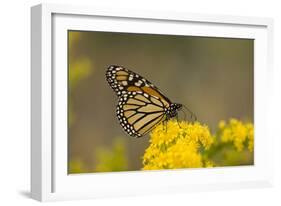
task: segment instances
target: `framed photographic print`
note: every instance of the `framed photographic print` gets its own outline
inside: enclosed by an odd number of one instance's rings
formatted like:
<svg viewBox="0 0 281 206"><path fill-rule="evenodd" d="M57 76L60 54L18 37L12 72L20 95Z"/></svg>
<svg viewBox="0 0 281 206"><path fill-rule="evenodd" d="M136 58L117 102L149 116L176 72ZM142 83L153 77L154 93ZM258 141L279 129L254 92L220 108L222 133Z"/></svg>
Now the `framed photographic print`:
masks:
<svg viewBox="0 0 281 206"><path fill-rule="evenodd" d="M41 201L119 196L124 195L157 193L253 187L264 187L272 185L272 137L268 122L269 116L267 111L270 100L270 82L272 75L272 20L267 18L202 15L183 13L163 13L143 11L127 11L46 4L31 7L32 71L32 110L31 193L33 198Z"/></svg>

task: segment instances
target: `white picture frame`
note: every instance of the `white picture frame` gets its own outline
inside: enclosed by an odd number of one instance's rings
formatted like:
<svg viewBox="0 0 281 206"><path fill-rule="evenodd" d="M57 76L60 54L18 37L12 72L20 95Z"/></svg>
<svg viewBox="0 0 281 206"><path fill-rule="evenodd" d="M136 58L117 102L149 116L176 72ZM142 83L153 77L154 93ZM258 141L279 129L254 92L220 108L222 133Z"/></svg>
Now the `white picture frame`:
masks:
<svg viewBox="0 0 281 206"><path fill-rule="evenodd" d="M229 189L255 187L267 187L273 185L273 143L273 136L270 130L268 122L269 116L267 112L270 102L271 78L272 80L273 23L272 19L267 18L193 14L185 13L163 13L148 11L117 10L106 8L97 8L50 4L41 4L31 8L31 57L31 92L32 96L31 103L31 165L31 197L37 200L44 201L78 199L127 195L197 191L203 191L217 189ZM66 128L67 124L66 109L67 98L66 53L67 46L66 33L68 29L111 31L142 33L175 34L202 36L249 38L255 39L254 60L254 92L255 106L254 111L255 133L255 166L245 166L218 168L178 170L121 172L115 173L103 173L72 175L67 175L67 137Z"/></svg>

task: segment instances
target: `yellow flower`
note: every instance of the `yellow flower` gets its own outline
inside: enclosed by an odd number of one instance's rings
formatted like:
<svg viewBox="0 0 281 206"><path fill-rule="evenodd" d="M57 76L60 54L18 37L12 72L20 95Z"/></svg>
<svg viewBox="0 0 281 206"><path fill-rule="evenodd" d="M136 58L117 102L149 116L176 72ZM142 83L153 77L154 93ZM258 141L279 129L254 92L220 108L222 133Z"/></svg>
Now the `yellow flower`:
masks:
<svg viewBox="0 0 281 206"><path fill-rule="evenodd" d="M84 58L75 59L69 63L69 76L70 86L72 90L75 86L76 88L77 83L89 76L91 73L93 68L92 65L91 60L88 58L84 57Z"/></svg>
<svg viewBox="0 0 281 206"><path fill-rule="evenodd" d="M221 120L218 125L219 129L223 129L224 128L226 124L224 120Z"/></svg>
<svg viewBox="0 0 281 206"><path fill-rule="evenodd" d="M95 172L103 172L122 171L126 171L128 168L128 159L126 153L127 153L126 146L124 139L120 137L116 137L118 138L115 138L111 147L101 147L97 148L95 156L96 158Z"/></svg>
<svg viewBox="0 0 281 206"><path fill-rule="evenodd" d="M72 174L76 173L80 173L84 172L85 168L83 162L81 160L75 159L73 161L73 159L69 162L68 169L69 167L68 172Z"/></svg>
<svg viewBox="0 0 281 206"><path fill-rule="evenodd" d="M247 126L246 127L248 132L248 137L247 135L248 139L248 148L250 152L252 152L254 148L254 129L253 124L249 123L245 125Z"/></svg>
<svg viewBox="0 0 281 206"><path fill-rule="evenodd" d="M182 122L178 122L173 120L169 120L167 124L167 128L163 125L158 125L151 133L150 146L146 150L143 159L144 170L166 169L185 168L190 168L203 167L203 162L201 152L200 154L199 149L208 149L211 145L213 143L213 139L207 126L202 125L198 122L194 123Z"/></svg>
<svg viewBox="0 0 281 206"><path fill-rule="evenodd" d="M211 160L207 160L204 162L204 166L207 168L214 167L215 166L214 162L210 161Z"/></svg>
<svg viewBox="0 0 281 206"><path fill-rule="evenodd" d="M81 35L80 33L82 32L78 32L73 31L69 32L69 37L68 35L69 39L69 48L72 49L73 45L78 41L79 41L80 38L81 40Z"/></svg>
<svg viewBox="0 0 281 206"><path fill-rule="evenodd" d="M246 123L246 124L236 119L230 119L229 123L224 125L222 128L220 123L219 125L219 129L221 129L221 141L224 142L232 142L237 150L237 151L241 151L245 148L245 143L248 142L248 147L249 151L253 151L254 141L254 128L252 123Z"/></svg>

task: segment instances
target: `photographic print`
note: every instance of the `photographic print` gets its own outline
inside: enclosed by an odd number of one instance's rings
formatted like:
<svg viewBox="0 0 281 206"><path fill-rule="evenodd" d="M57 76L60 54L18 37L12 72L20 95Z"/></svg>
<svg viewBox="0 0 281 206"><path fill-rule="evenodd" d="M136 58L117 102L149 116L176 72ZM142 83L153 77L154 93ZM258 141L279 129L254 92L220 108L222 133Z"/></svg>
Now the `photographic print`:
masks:
<svg viewBox="0 0 281 206"><path fill-rule="evenodd" d="M250 39L150 34L123 33L111 32L68 30L68 174L104 172L137 171L169 169L201 168L254 165L254 40Z"/></svg>

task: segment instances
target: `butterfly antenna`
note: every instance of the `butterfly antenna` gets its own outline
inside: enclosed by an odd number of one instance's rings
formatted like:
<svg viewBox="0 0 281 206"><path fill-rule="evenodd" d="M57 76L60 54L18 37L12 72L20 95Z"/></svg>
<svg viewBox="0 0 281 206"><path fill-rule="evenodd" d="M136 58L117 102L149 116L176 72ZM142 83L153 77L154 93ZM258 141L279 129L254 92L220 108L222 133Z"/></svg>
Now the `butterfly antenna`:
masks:
<svg viewBox="0 0 281 206"><path fill-rule="evenodd" d="M183 104L183 108L185 108L190 114L191 120L193 121L197 121L197 118L195 114L184 105Z"/></svg>
<svg viewBox="0 0 281 206"><path fill-rule="evenodd" d="M183 112L184 116L184 121L186 121L186 114L184 110L180 110Z"/></svg>

